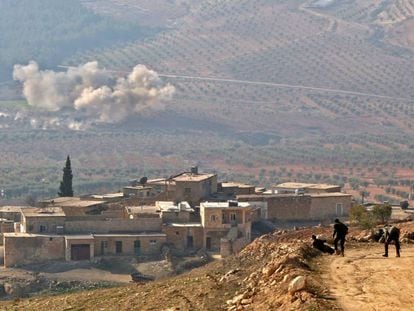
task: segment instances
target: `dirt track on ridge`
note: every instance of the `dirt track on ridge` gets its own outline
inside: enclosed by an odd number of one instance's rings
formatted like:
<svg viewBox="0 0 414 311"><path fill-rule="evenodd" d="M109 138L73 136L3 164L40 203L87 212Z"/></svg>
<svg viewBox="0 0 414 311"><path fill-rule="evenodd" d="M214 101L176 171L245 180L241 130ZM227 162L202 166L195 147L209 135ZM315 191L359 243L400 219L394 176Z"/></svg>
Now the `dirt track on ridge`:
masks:
<svg viewBox="0 0 414 311"><path fill-rule="evenodd" d="M395 246L390 244L389 254L389 258L382 257L384 249L382 244L363 244L357 247L348 247L345 252L345 257L335 256L326 256L323 260L323 267L325 267L322 276L341 309L346 311L385 310L413 310L414 306L414 271L413 267L414 259L414 246L402 244L401 258L395 258Z"/></svg>

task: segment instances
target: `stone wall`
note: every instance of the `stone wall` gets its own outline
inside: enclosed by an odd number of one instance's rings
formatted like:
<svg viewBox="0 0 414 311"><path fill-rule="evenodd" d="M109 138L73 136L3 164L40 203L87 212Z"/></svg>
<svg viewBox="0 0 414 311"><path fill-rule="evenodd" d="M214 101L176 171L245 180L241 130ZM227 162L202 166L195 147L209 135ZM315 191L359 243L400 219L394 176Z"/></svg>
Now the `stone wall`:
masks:
<svg viewBox="0 0 414 311"><path fill-rule="evenodd" d="M102 236L94 235L94 241L95 245L94 248L95 252L95 256L114 255L134 256L145 255L160 255L162 246L166 243L166 236L158 234L156 235L150 235L128 236ZM116 241L122 242L122 252L118 254L116 252ZM140 248L135 248L136 244L135 241L139 241Z"/></svg>
<svg viewBox="0 0 414 311"><path fill-rule="evenodd" d="M256 202L263 201L267 203L267 219L272 220L298 220L309 219L310 215L311 207L311 199L310 195L256 195L250 196L237 196L238 200L242 202L249 202L251 201Z"/></svg>
<svg viewBox="0 0 414 311"><path fill-rule="evenodd" d="M161 230L162 222L161 218L145 218L123 219L118 219L94 220L93 218L86 220L70 220L65 222L65 233L68 234L96 233L97 234L114 233L118 233L151 232L160 232Z"/></svg>
<svg viewBox="0 0 414 311"><path fill-rule="evenodd" d="M202 227L191 227L183 226L185 227L173 226L164 226L163 231L167 236L167 241L172 244L173 244L175 248L179 250L183 250L187 249L188 245L188 237L192 236L193 240L193 249L199 249L203 248L204 236L204 231Z"/></svg>
<svg viewBox="0 0 414 311"><path fill-rule="evenodd" d="M184 223L189 222L190 218L190 212L186 211L177 211L179 212L171 211L162 211L161 214L162 221L165 223Z"/></svg>
<svg viewBox="0 0 414 311"><path fill-rule="evenodd" d="M4 235L4 267L11 267L17 264L26 264L51 260L65 260L65 240L63 236L33 236L10 233Z"/></svg>
<svg viewBox="0 0 414 311"><path fill-rule="evenodd" d="M223 238L220 242L220 254L222 258L224 258L237 253L241 251L244 247L250 243L246 238L239 238L233 241Z"/></svg>
<svg viewBox="0 0 414 311"><path fill-rule="evenodd" d="M65 216L40 216L38 217L23 217L22 220L23 228L26 230L23 232L29 233L56 234L56 226L63 226L65 222Z"/></svg>
<svg viewBox="0 0 414 311"><path fill-rule="evenodd" d="M331 220L337 217L347 216L352 205L352 195L340 195L338 196L312 196L311 201L311 207L310 218L316 220L324 220L329 219Z"/></svg>

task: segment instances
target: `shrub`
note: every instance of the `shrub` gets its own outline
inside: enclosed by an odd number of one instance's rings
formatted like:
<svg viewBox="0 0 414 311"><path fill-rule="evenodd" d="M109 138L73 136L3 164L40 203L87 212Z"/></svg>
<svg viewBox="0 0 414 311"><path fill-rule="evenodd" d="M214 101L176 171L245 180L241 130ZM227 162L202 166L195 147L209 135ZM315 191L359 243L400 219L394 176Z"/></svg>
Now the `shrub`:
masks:
<svg viewBox="0 0 414 311"><path fill-rule="evenodd" d="M374 220L371 212L367 211L365 207L361 205L355 205L353 206L352 206L349 212L350 221L351 223L359 226L365 229L371 229L375 226L375 222Z"/></svg>

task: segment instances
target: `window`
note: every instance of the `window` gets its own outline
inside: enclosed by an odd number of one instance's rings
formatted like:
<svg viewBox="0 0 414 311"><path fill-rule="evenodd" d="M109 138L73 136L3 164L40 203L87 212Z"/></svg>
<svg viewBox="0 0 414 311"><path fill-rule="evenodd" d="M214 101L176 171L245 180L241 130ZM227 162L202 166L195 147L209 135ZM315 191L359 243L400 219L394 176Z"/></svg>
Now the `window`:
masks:
<svg viewBox="0 0 414 311"><path fill-rule="evenodd" d="M102 247L104 248L108 248L108 241L102 241Z"/></svg>
<svg viewBox="0 0 414 311"><path fill-rule="evenodd" d="M184 195L191 195L191 188L184 188Z"/></svg>
<svg viewBox="0 0 414 311"><path fill-rule="evenodd" d="M44 225L40 225L39 229L40 233L46 232L47 231L47 227Z"/></svg>
<svg viewBox="0 0 414 311"><path fill-rule="evenodd" d="M151 240L150 239L149 244L153 245L157 243L157 240Z"/></svg>
<svg viewBox="0 0 414 311"><path fill-rule="evenodd" d="M179 231L176 231L176 235L179 235Z"/></svg>
<svg viewBox="0 0 414 311"><path fill-rule="evenodd" d="M336 215L339 216L343 216L343 207L342 203L336 203Z"/></svg>
<svg viewBox="0 0 414 311"><path fill-rule="evenodd" d="M116 249L116 254L118 254L122 253L122 241L116 241L116 245L115 243Z"/></svg>
<svg viewBox="0 0 414 311"><path fill-rule="evenodd" d="M234 213L230 213L230 220L232 221L236 221L236 214Z"/></svg>
<svg viewBox="0 0 414 311"><path fill-rule="evenodd" d="M210 218L211 221L214 222L215 222L217 218L216 215L211 215Z"/></svg>

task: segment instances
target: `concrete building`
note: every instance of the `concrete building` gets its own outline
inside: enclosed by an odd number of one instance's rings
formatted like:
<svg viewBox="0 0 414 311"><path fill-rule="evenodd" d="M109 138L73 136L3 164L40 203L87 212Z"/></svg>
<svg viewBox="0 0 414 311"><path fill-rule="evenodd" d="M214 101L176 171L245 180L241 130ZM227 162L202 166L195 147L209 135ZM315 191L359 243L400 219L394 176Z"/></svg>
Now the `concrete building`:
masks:
<svg viewBox="0 0 414 311"><path fill-rule="evenodd" d="M185 201L189 202L193 206L198 204L202 201L209 198L213 194L217 192L217 174L201 174L197 173L184 173L177 176L174 179L176 185L175 190L175 201Z"/></svg>
<svg viewBox="0 0 414 311"><path fill-rule="evenodd" d="M352 203L352 195L339 192L328 192L324 193L313 193L300 195L294 194L271 194L249 195L243 195L237 196L237 200L250 203L252 207L252 218L256 221L260 219L266 219L274 221L307 221L312 220L316 221L331 220L336 217L340 217L347 216Z"/></svg>
<svg viewBox="0 0 414 311"><path fill-rule="evenodd" d="M207 199L213 194L217 193L217 174L211 174L199 173L197 168L192 168L191 172L186 172L164 179L155 179L147 181L146 185L153 188L153 190L157 197L157 200L172 201L176 202L187 201L192 206L198 205L202 201Z"/></svg>
<svg viewBox="0 0 414 311"><path fill-rule="evenodd" d="M223 251L221 255L226 256L231 253L239 251L244 246L250 243L251 235L251 208L250 204L246 202L229 201L227 202L202 202L200 205L201 224L204 230L204 236L203 247L209 250L218 250Z"/></svg>
<svg viewBox="0 0 414 311"><path fill-rule="evenodd" d="M162 233L122 234L97 234L75 235L47 235L24 233L6 233L4 236L4 267L11 267L17 264L26 264L51 260L67 260L65 261L90 260L97 256L111 255L112 256L126 256L155 255L160 253L162 247L166 242L166 235Z"/></svg>

